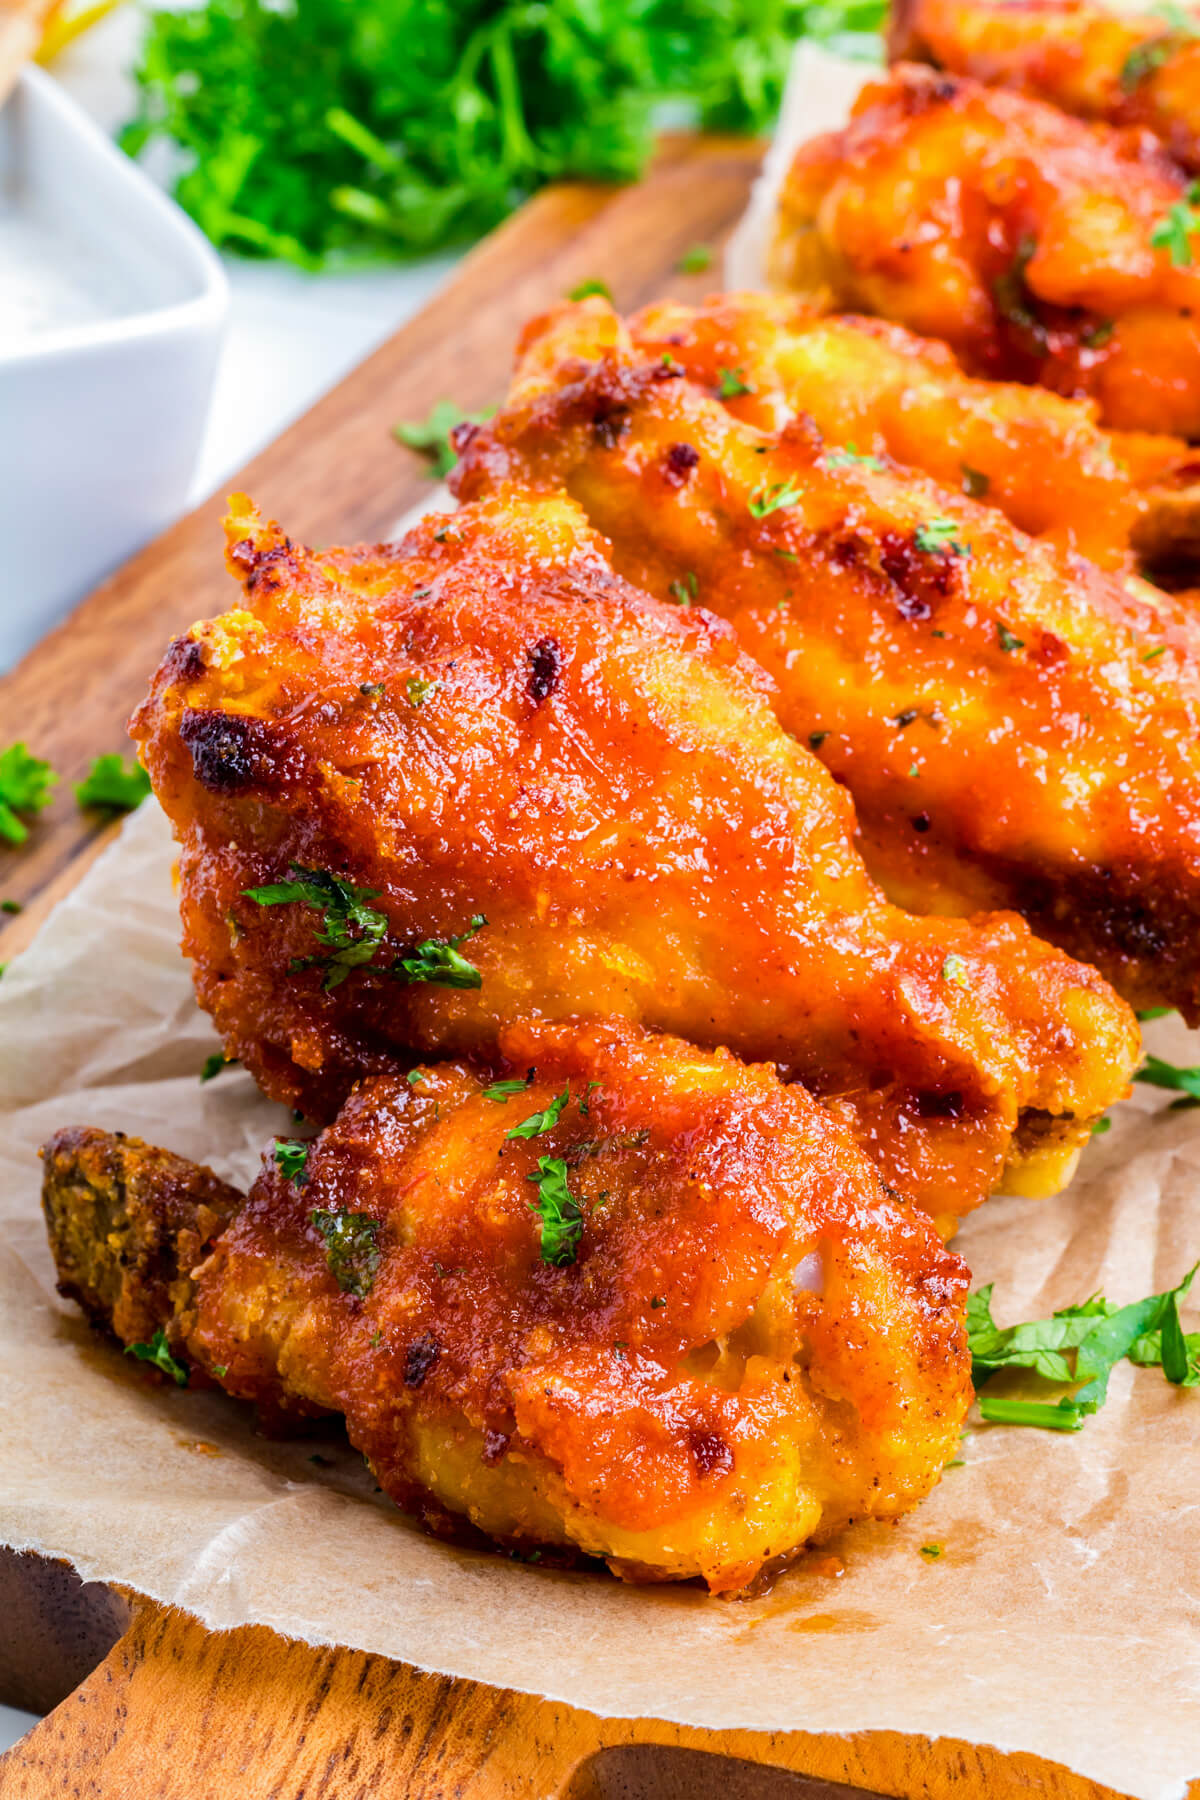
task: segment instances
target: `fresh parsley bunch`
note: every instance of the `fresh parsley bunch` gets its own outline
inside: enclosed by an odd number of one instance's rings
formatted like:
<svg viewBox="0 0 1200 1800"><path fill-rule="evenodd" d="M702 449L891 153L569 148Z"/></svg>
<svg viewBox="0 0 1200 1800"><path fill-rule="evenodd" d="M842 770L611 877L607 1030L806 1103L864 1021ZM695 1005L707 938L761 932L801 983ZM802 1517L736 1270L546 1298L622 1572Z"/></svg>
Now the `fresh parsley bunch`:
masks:
<svg viewBox="0 0 1200 1800"><path fill-rule="evenodd" d="M214 243L316 269L332 258L418 255L484 233L543 183L563 176L625 181L641 174L651 149L653 108L665 98L686 98L702 124L725 130L761 131L775 116L792 44L805 35L875 55L884 0L203 0L153 13L139 68L140 106L121 141L136 156L156 137L172 140L187 162L174 191Z"/></svg>

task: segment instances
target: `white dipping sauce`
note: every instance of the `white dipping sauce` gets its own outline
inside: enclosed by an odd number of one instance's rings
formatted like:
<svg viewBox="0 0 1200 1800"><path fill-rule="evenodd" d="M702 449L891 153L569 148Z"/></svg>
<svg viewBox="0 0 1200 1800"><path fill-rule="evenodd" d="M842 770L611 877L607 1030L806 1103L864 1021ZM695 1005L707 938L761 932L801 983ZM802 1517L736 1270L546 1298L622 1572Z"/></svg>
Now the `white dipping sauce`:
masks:
<svg viewBox="0 0 1200 1800"><path fill-rule="evenodd" d="M101 251L48 221L0 203L0 352L17 342L46 332L93 324L131 312L136 304L125 283L112 276Z"/></svg>

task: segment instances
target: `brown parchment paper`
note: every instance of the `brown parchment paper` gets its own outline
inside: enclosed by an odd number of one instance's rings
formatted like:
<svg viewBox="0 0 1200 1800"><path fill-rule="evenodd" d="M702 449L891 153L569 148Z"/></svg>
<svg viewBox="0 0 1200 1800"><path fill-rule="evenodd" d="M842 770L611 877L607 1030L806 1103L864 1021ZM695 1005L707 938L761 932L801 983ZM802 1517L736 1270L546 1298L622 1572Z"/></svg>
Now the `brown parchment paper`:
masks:
<svg viewBox="0 0 1200 1800"><path fill-rule="evenodd" d="M702 1726L842 1732L885 1728L1033 1751L1145 1800L1177 1800L1200 1766L1200 1392L1176 1393L1156 1372L1120 1367L1106 1408L1077 1436L977 1426L935 1495L899 1527L850 1530L839 1544L841 1576L801 1564L760 1602L714 1602L697 1590L635 1590L593 1573L557 1573L449 1548L426 1538L378 1495L356 1456L330 1441L271 1444L253 1435L247 1410L223 1397L155 1387L57 1300L38 1208L37 1144L56 1126L76 1122L134 1131L246 1181L263 1144L289 1121L236 1070L202 1087L197 1073L216 1039L195 1006L179 950L167 823L149 801L0 981L0 1542L69 1559L87 1579L113 1580L192 1611L213 1628L256 1622L314 1643L338 1643L575 1703L605 1715L651 1715ZM1141 1087L1090 1148L1071 1191L1049 1203L996 1199L970 1220L960 1240L980 1280L994 1280L1001 1323L1103 1290L1124 1300L1173 1284L1200 1252L1200 1113L1165 1113L1162 1098ZM1200 1060L1200 1038L1170 1019L1150 1028L1161 1053Z"/></svg>

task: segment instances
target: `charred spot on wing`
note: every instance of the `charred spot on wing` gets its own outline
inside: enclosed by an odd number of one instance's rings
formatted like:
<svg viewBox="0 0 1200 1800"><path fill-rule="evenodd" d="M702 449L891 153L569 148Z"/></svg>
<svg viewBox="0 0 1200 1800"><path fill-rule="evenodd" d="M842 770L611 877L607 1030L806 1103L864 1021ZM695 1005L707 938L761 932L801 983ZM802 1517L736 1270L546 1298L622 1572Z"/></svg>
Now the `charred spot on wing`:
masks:
<svg viewBox="0 0 1200 1800"><path fill-rule="evenodd" d="M630 410L624 402L607 396L601 396L593 409L591 421L593 432L598 443L602 448L609 449L615 448L630 427Z"/></svg>
<svg viewBox="0 0 1200 1800"><path fill-rule="evenodd" d="M417 1389L421 1387L441 1356L441 1346L428 1330L419 1336L409 1345L405 1358L404 1383L406 1387Z"/></svg>
<svg viewBox="0 0 1200 1800"><path fill-rule="evenodd" d="M964 1095L959 1091L940 1093L921 1091L915 1097L915 1110L918 1116L924 1119L944 1118L957 1120L964 1115Z"/></svg>
<svg viewBox="0 0 1200 1800"><path fill-rule="evenodd" d="M212 793L229 794L276 784L293 771L294 748L281 735L280 728L268 721L220 711L194 709L184 712L180 724L180 738L190 752L196 780Z"/></svg>
<svg viewBox="0 0 1200 1800"><path fill-rule="evenodd" d="M553 638L545 637L536 642L526 653L530 666L526 687L527 696L537 705L542 704L556 689L560 681L562 665L561 653L558 644Z"/></svg>
<svg viewBox="0 0 1200 1800"><path fill-rule="evenodd" d="M700 454L694 446L685 442L676 442L669 445L664 456L664 477L672 487L681 488L687 481L700 462Z"/></svg>
<svg viewBox="0 0 1200 1800"><path fill-rule="evenodd" d="M203 646L200 641L190 636L180 636L171 641L164 662L164 669L172 685L186 686L201 676L207 667Z"/></svg>
<svg viewBox="0 0 1200 1800"><path fill-rule="evenodd" d="M698 1475L703 1479L709 1477L721 1478L732 1470L734 1460L732 1448L717 1431L693 1429L689 1430L688 1439L689 1451Z"/></svg>
<svg viewBox="0 0 1200 1800"><path fill-rule="evenodd" d="M229 553L230 560L241 574L247 593L253 593L263 589L270 592L279 585L278 576L279 564L291 564L293 548L291 540L286 538L267 549L260 549L250 537L231 546Z"/></svg>

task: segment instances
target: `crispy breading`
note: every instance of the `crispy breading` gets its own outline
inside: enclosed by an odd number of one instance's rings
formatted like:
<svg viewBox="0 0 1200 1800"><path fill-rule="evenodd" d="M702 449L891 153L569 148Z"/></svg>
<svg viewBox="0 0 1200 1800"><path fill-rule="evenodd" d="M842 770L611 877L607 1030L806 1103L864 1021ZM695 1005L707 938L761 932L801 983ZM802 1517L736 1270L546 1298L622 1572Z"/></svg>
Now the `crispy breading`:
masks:
<svg viewBox="0 0 1200 1800"><path fill-rule="evenodd" d="M488 1047L513 1016L623 1017L780 1067L844 1102L895 1185L949 1223L1005 1179L1035 1192L1059 1186L1096 1117L1122 1092L1139 1050L1136 1022L1098 975L1037 940L1011 915L964 921L912 918L886 903L853 847L854 806L816 758L781 731L767 698L770 684L713 614L655 602L617 578L579 508L564 497L505 494L452 516L427 518L396 547L309 553L243 506L228 521L230 566L244 586L244 605L176 641L132 726L158 795L179 835L184 942L202 1002L226 1042L271 1096L327 1121L360 1074L388 1067L398 1049L445 1056ZM285 882L298 866L348 882L374 913L347 926L348 962L302 900L263 905L248 891ZM472 974L419 980L422 945L454 943Z"/></svg>
<svg viewBox="0 0 1200 1800"><path fill-rule="evenodd" d="M866 465L828 448L802 419L771 435L744 423L673 365L642 356L593 303L559 309L529 327L511 402L489 425L464 433L457 487L467 499L496 488L568 489L608 539L619 572L651 593L693 602L734 623L743 648L776 678L778 717L853 793L866 863L897 904L923 912L966 913L1011 906L1042 935L1099 967L1136 1006L1173 1005L1200 1019L1200 617L1188 602L1140 585L1136 592L1050 544L1027 539L998 512L882 460Z"/></svg>
<svg viewBox="0 0 1200 1800"><path fill-rule="evenodd" d="M860 456L888 455L953 489L997 507L1024 531L1056 541L1117 572L1132 570L1139 555L1147 565L1166 564L1175 578L1200 548L1200 462L1182 438L1106 431L1099 425L1095 401L1067 399L1038 387L968 377L946 344L916 337L898 325L854 314L820 314L790 294L735 293L712 296L699 308L669 300L650 305L629 321L630 340L646 356L668 355L737 417L771 432L806 412L830 446L847 447Z"/></svg>
<svg viewBox="0 0 1200 1800"><path fill-rule="evenodd" d="M87 1267L91 1310L130 1341L162 1324L179 1357L278 1422L292 1412L338 1412L387 1493L442 1532L469 1524L507 1546L577 1547L633 1580L704 1578L714 1590L742 1587L762 1568L858 1518L895 1518L931 1489L955 1449L971 1390L962 1311L967 1272L922 1215L892 1200L865 1156L800 1086L783 1087L773 1072L618 1024L589 1027L512 1027L491 1068L452 1063L367 1081L310 1150L302 1177L287 1181L269 1156L251 1194L216 1241L207 1243L211 1177L194 1169L195 1219L186 1217L186 1166L134 1141L65 1133L47 1145L45 1207L66 1287ZM546 1157L562 1169L580 1222L571 1262L546 1263L535 1176ZM146 1284L119 1246L144 1230L149 1211L158 1261L176 1253L172 1280ZM567 1093L555 1123L526 1140L508 1134ZM483 1090L497 1077L521 1083L498 1098Z"/></svg>
<svg viewBox="0 0 1200 1800"><path fill-rule="evenodd" d="M1150 128L1185 169L1200 173L1200 10L1181 4L1119 9L1087 0L893 0L888 50L892 60L924 60L952 72L1029 94L1085 119Z"/></svg>
<svg viewBox="0 0 1200 1800"><path fill-rule="evenodd" d="M1085 123L1035 99L912 64L898 64L886 79L865 86L848 125L801 145L781 189L771 279L819 304L877 314L951 345L971 374L1027 382L1096 400L1104 423L1118 429L1200 438L1200 265L1152 238L1188 213L1189 178L1148 132Z"/></svg>

